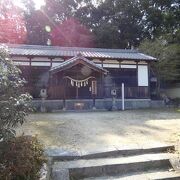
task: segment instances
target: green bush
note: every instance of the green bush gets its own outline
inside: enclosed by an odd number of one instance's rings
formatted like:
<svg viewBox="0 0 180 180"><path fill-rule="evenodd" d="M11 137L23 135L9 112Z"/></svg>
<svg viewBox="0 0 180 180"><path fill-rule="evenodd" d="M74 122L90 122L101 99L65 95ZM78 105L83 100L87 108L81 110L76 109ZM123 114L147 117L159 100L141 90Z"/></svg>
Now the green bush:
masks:
<svg viewBox="0 0 180 180"><path fill-rule="evenodd" d="M8 48L7 50L5 46L0 45L0 141L5 141L9 139L10 138L15 137L16 133L14 129L25 122L25 118L32 110L31 105L31 101L32 97L27 93L23 93L23 88L26 82L25 80L21 78L21 73L19 69L15 66L13 62L10 58L8 54Z"/></svg>
<svg viewBox="0 0 180 180"><path fill-rule="evenodd" d="M43 147L38 141L36 137L26 136L21 136L19 137L13 138L7 141L4 141L0 143L0 179L3 180L35 180L39 179L40 175L40 170L42 166L46 161L46 160L43 154Z"/></svg>
<svg viewBox="0 0 180 180"><path fill-rule="evenodd" d="M172 100L174 101L173 102L174 106L178 108L180 105L180 98L176 98Z"/></svg>

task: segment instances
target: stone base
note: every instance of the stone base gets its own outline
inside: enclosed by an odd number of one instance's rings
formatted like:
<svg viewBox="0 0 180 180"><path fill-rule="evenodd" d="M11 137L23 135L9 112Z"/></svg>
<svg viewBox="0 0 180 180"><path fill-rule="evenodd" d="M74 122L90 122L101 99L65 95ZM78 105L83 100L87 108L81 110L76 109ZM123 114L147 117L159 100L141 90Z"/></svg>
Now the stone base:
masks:
<svg viewBox="0 0 180 180"><path fill-rule="evenodd" d="M122 110L122 103L121 99L116 99L115 105L114 103L113 105L112 99L96 99L95 106L94 108L93 104L93 100L91 99L87 99L77 100L71 99L73 100L66 100L65 105L66 105L64 109L63 100L45 100L43 103L43 109L42 106L42 101L40 100L33 100L32 103L33 107L38 111L44 112L43 111L45 110L46 112L50 112L58 110L74 110L78 111L83 110ZM125 110L128 109L132 109L151 108L160 108L165 107L163 101L153 101L149 99L125 99ZM74 104L75 104L78 103L83 104L83 107L79 109L75 108Z"/></svg>

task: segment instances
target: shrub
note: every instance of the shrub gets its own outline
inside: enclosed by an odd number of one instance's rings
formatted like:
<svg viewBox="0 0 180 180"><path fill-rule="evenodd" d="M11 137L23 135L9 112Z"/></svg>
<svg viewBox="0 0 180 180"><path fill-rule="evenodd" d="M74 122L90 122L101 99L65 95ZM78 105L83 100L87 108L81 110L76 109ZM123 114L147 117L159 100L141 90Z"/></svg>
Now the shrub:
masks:
<svg viewBox="0 0 180 180"><path fill-rule="evenodd" d="M15 66L10 58L9 59L8 51L4 46L0 46L0 140L2 141L8 140L8 139L13 137L16 133L14 129L18 126L23 124L25 120L25 118L32 109L30 107L31 96L28 94L23 92L23 87L25 83L25 80L21 78L20 73L21 73L19 69Z"/></svg>
<svg viewBox="0 0 180 180"><path fill-rule="evenodd" d="M9 141L2 141L0 144L0 179L7 180L35 180L39 179L40 175L40 170L43 165L46 161L46 160L43 154L43 147L38 141L36 137L26 136L22 136L14 138L7 140Z"/></svg>
<svg viewBox="0 0 180 180"><path fill-rule="evenodd" d="M174 101L173 102L174 106L178 108L180 105L180 98L176 98L172 100Z"/></svg>

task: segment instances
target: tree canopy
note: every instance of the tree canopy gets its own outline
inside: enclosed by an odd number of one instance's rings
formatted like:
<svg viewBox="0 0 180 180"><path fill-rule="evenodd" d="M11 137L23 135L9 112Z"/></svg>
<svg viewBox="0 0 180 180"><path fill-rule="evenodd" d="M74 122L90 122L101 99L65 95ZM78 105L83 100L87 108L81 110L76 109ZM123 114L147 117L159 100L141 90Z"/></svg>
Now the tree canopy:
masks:
<svg viewBox="0 0 180 180"><path fill-rule="evenodd" d="M176 81L176 80L180 79L180 45L178 42L179 36L178 38L179 34L177 31L177 35L173 37L172 35L160 36L162 37L157 38L154 40L144 40L139 47L141 51L152 56L156 57L159 60L156 62L151 64L152 69L154 72L154 73L158 78L159 82L159 86L160 86L160 82Z"/></svg>
<svg viewBox="0 0 180 180"><path fill-rule="evenodd" d="M65 46L72 47L70 46L79 47L93 47L93 36L91 32L77 20L73 18L71 18L69 19L63 22L63 23L58 25L54 28L50 34L51 44L54 45Z"/></svg>
<svg viewBox="0 0 180 180"><path fill-rule="evenodd" d="M0 30L1 28L0 35L0 42L3 43L25 43L26 41L26 27L23 15L23 10L19 7L14 5L12 1L10 0L1 0L0 3Z"/></svg>
<svg viewBox="0 0 180 180"><path fill-rule="evenodd" d="M87 46L87 41L91 41L88 45L96 47L117 48L125 48L138 47L140 43L145 39L153 39L167 33L174 33L179 29L180 23L180 10L178 0L164 0L166 1L155 0L99 0L45 0L46 4L39 10L35 10L35 5L33 0L22 0L24 8L20 10L24 13L13 11L9 11L18 14L20 25L14 34L17 38L21 37L22 41L16 40L12 40L13 38L9 35L16 30L11 28L10 27L7 33L5 28L2 28L1 34L5 34L7 36L6 41L1 39L0 40L2 42L12 42L19 43L21 42L29 44L53 45L53 43L64 46L77 46L77 38L74 34L71 38L71 44L68 39L66 40L63 39L63 34L61 28L64 29L64 24L68 24L67 32L72 33L72 29L83 28L83 32L87 38L78 37L81 38L81 44L78 46ZM0 5L0 12L8 11L7 7ZM12 24L12 27L16 27L13 23L17 24L18 22L14 20L8 20L9 24ZM3 23L4 21L1 14L0 19L0 23L2 27L6 27ZM6 1L2 0L4 5L11 2L10 0ZM52 36L52 32L55 32L56 37ZM51 30L47 32L47 26ZM16 7L11 5L11 9ZM76 19L76 23L71 19ZM75 34L78 32L73 32Z"/></svg>

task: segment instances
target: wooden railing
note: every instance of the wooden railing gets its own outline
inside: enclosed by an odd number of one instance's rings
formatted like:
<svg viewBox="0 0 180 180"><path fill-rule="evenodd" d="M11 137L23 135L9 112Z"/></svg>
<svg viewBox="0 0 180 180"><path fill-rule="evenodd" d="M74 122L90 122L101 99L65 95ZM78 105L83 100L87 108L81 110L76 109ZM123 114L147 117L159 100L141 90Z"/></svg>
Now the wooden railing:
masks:
<svg viewBox="0 0 180 180"><path fill-rule="evenodd" d="M125 98L128 99L140 99L149 98L149 87L148 87L142 86L144 87L125 87ZM62 86L52 86L48 88L48 98L51 99L63 99L63 91ZM98 94L97 98L112 98L111 91L113 87L111 86L104 86L104 91L101 96L101 94ZM121 98L121 94L122 94L120 85L119 87L115 87L115 88L117 92L117 98ZM23 91L31 93L33 92L33 89L31 87L27 87L23 89L25 90ZM90 99L92 97L90 96L89 96ZM69 98L67 97L66 97L67 99ZM88 96L87 98L88 100Z"/></svg>
<svg viewBox="0 0 180 180"><path fill-rule="evenodd" d="M132 99L139 98L137 99L149 98L149 87L141 86L143 87L125 87L125 92L124 92L126 100L127 99ZM103 89L105 89L105 97L112 97L111 95L111 91L112 87L107 87L107 86ZM117 96L117 98L121 98L122 92L122 91L121 87L115 87L117 94L116 98Z"/></svg>

